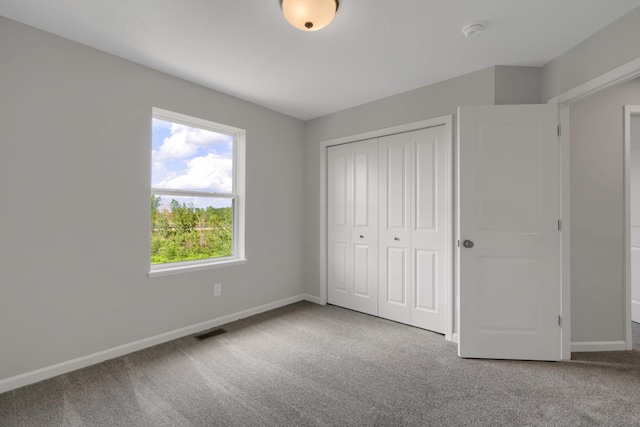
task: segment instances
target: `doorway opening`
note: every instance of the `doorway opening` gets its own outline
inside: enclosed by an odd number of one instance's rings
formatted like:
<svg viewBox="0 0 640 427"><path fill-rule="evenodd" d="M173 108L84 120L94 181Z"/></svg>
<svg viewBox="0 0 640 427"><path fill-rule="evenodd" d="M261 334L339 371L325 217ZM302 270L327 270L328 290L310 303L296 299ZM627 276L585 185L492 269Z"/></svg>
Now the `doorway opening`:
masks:
<svg viewBox="0 0 640 427"><path fill-rule="evenodd" d="M626 159L625 164L626 204L625 208L627 213L626 230L627 288L627 300L630 300L630 312L627 321L631 320L631 340L633 349L640 350L640 105L625 105L624 110L624 132L625 154Z"/></svg>

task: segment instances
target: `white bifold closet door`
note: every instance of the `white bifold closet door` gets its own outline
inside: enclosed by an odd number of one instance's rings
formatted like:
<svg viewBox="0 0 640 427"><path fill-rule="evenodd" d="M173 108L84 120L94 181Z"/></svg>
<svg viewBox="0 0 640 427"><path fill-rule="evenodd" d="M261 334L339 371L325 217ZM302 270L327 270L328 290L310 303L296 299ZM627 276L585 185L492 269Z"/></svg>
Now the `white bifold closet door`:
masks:
<svg viewBox="0 0 640 427"><path fill-rule="evenodd" d="M446 327L447 288L450 284L450 198L450 142L444 125L359 142L329 147L327 153L327 272L328 303L443 333Z"/></svg>
<svg viewBox="0 0 640 427"><path fill-rule="evenodd" d="M444 333L446 326L446 289L450 282L450 264L449 229L451 221L448 207L450 203L449 186L449 148L444 125L380 138L379 205L379 316L438 332Z"/></svg>
<svg viewBox="0 0 640 427"><path fill-rule="evenodd" d="M329 303L374 315L378 315L378 139L373 139L342 145L329 147L327 155L328 177L327 248L328 270L327 278Z"/></svg>

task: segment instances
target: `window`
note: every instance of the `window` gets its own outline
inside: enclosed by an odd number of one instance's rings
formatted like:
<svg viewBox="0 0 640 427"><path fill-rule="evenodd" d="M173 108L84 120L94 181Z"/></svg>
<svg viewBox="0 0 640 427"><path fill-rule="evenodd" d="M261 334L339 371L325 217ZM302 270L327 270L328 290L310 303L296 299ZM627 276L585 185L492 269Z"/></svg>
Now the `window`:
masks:
<svg viewBox="0 0 640 427"><path fill-rule="evenodd" d="M150 200L151 222L150 255L150 277L233 264L244 261L243 239L244 219L243 199L244 185L244 153L245 131L227 126L160 109L154 108L152 122L152 141L151 196Z"/></svg>

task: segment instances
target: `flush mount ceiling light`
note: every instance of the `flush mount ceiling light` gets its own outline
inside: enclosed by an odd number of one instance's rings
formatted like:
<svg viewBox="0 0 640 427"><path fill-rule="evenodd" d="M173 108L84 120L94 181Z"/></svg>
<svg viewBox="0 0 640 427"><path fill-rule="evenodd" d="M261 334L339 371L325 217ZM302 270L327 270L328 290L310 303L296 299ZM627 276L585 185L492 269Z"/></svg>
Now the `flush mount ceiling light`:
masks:
<svg viewBox="0 0 640 427"><path fill-rule="evenodd" d="M325 27L332 21L338 8L339 4L338 0L280 0L280 4L285 18L294 27L304 31L316 31Z"/></svg>

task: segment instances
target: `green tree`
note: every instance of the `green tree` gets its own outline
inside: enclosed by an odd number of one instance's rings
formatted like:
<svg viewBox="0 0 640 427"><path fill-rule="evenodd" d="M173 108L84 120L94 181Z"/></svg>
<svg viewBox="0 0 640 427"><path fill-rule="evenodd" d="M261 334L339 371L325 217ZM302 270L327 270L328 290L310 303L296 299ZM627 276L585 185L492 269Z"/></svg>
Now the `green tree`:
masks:
<svg viewBox="0 0 640 427"><path fill-rule="evenodd" d="M156 222L158 217L158 209L160 205L161 200L160 196L151 195L151 232L152 230L152 233L156 226Z"/></svg>

